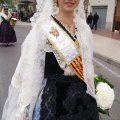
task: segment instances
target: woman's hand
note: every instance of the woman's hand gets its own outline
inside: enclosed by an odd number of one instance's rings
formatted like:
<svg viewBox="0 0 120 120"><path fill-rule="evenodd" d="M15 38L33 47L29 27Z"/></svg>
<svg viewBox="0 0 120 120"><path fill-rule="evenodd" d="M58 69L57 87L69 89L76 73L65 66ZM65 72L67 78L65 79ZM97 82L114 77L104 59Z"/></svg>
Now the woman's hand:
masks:
<svg viewBox="0 0 120 120"><path fill-rule="evenodd" d="M5 20L9 22L11 20L7 19Z"/></svg>

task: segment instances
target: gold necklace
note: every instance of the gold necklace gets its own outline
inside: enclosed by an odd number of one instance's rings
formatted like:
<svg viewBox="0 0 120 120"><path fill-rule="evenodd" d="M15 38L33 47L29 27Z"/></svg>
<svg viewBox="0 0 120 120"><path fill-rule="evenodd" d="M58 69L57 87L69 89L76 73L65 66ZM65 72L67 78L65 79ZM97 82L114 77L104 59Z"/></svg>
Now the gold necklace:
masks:
<svg viewBox="0 0 120 120"><path fill-rule="evenodd" d="M75 43L79 50L80 46L78 40L76 38ZM62 22L66 24L67 25L69 26L67 27L69 30L70 32L71 25L73 22L70 24L68 24L60 20Z"/></svg>
<svg viewBox="0 0 120 120"><path fill-rule="evenodd" d="M68 30L70 31L70 30L72 26L73 22L70 24L68 24L64 22L59 19L59 21L67 25Z"/></svg>
<svg viewBox="0 0 120 120"><path fill-rule="evenodd" d="M62 21L58 18L57 18L59 21L67 25L67 27L69 30L70 32L71 24L73 24L73 22L70 24L68 24ZM79 50L80 46L78 40L76 38L75 43Z"/></svg>

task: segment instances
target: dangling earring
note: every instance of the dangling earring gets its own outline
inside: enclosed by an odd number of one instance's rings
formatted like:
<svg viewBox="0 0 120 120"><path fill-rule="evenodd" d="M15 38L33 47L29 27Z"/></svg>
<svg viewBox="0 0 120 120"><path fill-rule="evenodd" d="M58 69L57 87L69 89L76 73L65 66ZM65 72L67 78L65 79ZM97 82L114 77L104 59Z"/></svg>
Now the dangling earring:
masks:
<svg viewBox="0 0 120 120"><path fill-rule="evenodd" d="M53 9L54 13L55 12L59 9L58 8L57 0L54 0Z"/></svg>
<svg viewBox="0 0 120 120"><path fill-rule="evenodd" d="M79 9L76 9L76 13L77 15L79 11L77 10Z"/></svg>

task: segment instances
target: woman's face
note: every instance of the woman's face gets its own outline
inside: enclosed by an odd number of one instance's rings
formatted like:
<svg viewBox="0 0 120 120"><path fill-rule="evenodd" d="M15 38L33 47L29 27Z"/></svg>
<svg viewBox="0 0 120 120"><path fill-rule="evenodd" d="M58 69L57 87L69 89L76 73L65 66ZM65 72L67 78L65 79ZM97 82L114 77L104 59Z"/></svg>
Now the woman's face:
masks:
<svg viewBox="0 0 120 120"><path fill-rule="evenodd" d="M4 12L7 16L8 13L8 10L4 10Z"/></svg>
<svg viewBox="0 0 120 120"><path fill-rule="evenodd" d="M73 12L74 10L78 5L80 1L81 0L58 0L58 3L59 9L65 12Z"/></svg>

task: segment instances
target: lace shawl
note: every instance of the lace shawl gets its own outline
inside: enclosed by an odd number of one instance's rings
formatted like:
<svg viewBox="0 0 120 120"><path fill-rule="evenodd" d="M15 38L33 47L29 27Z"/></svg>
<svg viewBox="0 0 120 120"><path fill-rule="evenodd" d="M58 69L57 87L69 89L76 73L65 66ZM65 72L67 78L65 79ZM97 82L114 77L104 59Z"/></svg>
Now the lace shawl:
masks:
<svg viewBox="0 0 120 120"><path fill-rule="evenodd" d="M4 17L4 19L10 19L12 15L11 15L9 11L7 16L4 12L3 10L1 13L0 11L0 25L2 21L3 21L1 17Z"/></svg>
<svg viewBox="0 0 120 120"><path fill-rule="evenodd" d="M35 102L37 98L39 92L41 88L43 77L44 79L44 72L45 54L44 47L45 42L45 38L42 34L40 30L37 28L33 28L30 32L22 46L22 53L17 67L14 75L13 76L11 84L9 88L9 93L4 107L3 112L2 120L23 120L25 109L26 107L30 105L31 108L29 112L32 116L32 110L34 106L31 102Z"/></svg>

